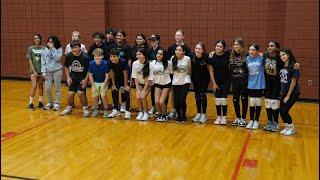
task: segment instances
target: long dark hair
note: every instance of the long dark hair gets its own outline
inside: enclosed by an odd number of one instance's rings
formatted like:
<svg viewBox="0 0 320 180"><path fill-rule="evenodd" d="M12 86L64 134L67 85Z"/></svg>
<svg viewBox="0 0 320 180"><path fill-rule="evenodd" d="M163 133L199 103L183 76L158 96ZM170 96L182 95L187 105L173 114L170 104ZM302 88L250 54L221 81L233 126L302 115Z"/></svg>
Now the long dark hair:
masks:
<svg viewBox="0 0 320 180"><path fill-rule="evenodd" d="M288 67L290 72L292 72L294 69L294 65L295 67L296 60L290 48L284 48L280 50L279 53L282 52L283 52L289 56L289 60Z"/></svg>
<svg viewBox="0 0 320 180"><path fill-rule="evenodd" d="M177 54L175 54L172 59L172 68L174 72L177 68L178 59L176 55ZM185 48L181 45L177 45L176 48L177 49L179 47L181 47L183 51L184 52L185 52Z"/></svg>
<svg viewBox="0 0 320 180"><path fill-rule="evenodd" d="M196 45L196 46L199 45L200 45L203 50L203 52L201 58L200 57L201 61L200 64L206 63L206 57L207 59L206 52L206 47L204 43L200 42L199 41ZM194 55L192 59L192 62L195 63L196 62L195 58L196 60L196 55L194 52Z"/></svg>
<svg viewBox="0 0 320 180"><path fill-rule="evenodd" d="M168 51L167 50L163 48L159 48L157 51L157 54L160 49L163 53L163 59L162 57L161 61L163 65L165 70L168 66ZM157 60L156 61L157 63Z"/></svg>
<svg viewBox="0 0 320 180"><path fill-rule="evenodd" d="M136 39L139 35L140 36L144 39L143 47L145 48L148 48L147 40L145 35L143 33L139 33L136 35ZM135 46L137 46L136 40L135 42Z"/></svg>
<svg viewBox="0 0 320 180"><path fill-rule="evenodd" d="M54 46L57 50L58 49L62 46L61 45L60 41L56 35L53 35L49 36L47 41L48 43L51 38L54 44Z"/></svg>
<svg viewBox="0 0 320 180"><path fill-rule="evenodd" d="M241 37L237 37L233 42L234 44L234 42L238 42L241 46L241 50L242 48L240 55L241 53L241 59L245 59L246 53L244 49L244 41ZM236 53L234 49L232 47L231 56L230 54L230 59L234 59L235 57L235 53Z"/></svg>
<svg viewBox="0 0 320 180"><path fill-rule="evenodd" d="M139 52L143 54L145 58L144 65L142 70L143 74L143 77L146 78L149 76L150 69L149 68L149 60L147 58L147 53L145 48L139 48L138 47L137 52Z"/></svg>

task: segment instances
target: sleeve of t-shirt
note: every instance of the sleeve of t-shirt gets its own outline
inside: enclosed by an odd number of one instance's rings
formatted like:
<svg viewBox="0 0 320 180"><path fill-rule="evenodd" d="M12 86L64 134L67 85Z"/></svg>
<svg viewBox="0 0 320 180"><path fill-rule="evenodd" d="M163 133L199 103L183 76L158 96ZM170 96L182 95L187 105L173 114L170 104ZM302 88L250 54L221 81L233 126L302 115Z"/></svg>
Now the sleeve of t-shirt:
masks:
<svg viewBox="0 0 320 180"><path fill-rule="evenodd" d="M110 71L110 65L109 61L106 61L106 69L105 73L109 73Z"/></svg>
<svg viewBox="0 0 320 180"><path fill-rule="evenodd" d="M294 69L292 73L292 78L296 78L297 80L300 76L300 71L295 69Z"/></svg>
<svg viewBox="0 0 320 180"><path fill-rule="evenodd" d="M120 60L122 64L123 68L123 70L128 70L128 62L125 60Z"/></svg>
<svg viewBox="0 0 320 180"><path fill-rule="evenodd" d="M68 54L67 53L64 64L65 67L69 67L70 63L70 55Z"/></svg>
<svg viewBox="0 0 320 180"><path fill-rule="evenodd" d="M186 45L185 54L186 56L190 56L191 55L191 51L189 47L187 46Z"/></svg>
<svg viewBox="0 0 320 180"><path fill-rule="evenodd" d="M126 55L127 60L131 59L132 54L131 56L132 52L131 51L131 46L127 44L127 48L126 46L127 50Z"/></svg>
<svg viewBox="0 0 320 180"><path fill-rule="evenodd" d="M32 58L31 57L32 50L31 46L30 46L27 51L27 53L26 57L28 60Z"/></svg>
<svg viewBox="0 0 320 180"><path fill-rule="evenodd" d="M89 67L88 71L89 73L93 73L93 63L89 63Z"/></svg>
<svg viewBox="0 0 320 180"><path fill-rule="evenodd" d="M133 78L137 78L137 70L136 63L133 63L132 68L132 72L131 77Z"/></svg>

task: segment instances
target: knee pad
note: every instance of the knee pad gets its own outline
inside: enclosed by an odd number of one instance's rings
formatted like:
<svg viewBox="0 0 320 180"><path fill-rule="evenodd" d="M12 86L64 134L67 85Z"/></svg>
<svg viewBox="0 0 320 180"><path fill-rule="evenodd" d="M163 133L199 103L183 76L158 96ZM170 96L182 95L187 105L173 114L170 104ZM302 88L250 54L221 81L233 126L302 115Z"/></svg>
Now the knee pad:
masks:
<svg viewBox="0 0 320 180"><path fill-rule="evenodd" d="M255 98L256 104L256 106L261 106L262 102L261 104L261 98Z"/></svg>
<svg viewBox="0 0 320 180"><path fill-rule="evenodd" d="M227 104L227 98L220 98L220 102L222 106L228 105Z"/></svg>
<svg viewBox="0 0 320 180"><path fill-rule="evenodd" d="M221 105L221 98L215 98L215 105L217 106Z"/></svg>
<svg viewBox="0 0 320 180"><path fill-rule="evenodd" d="M256 105L256 98L254 97L250 97L250 107L255 107Z"/></svg>
<svg viewBox="0 0 320 180"><path fill-rule="evenodd" d="M271 108L271 100L269 99L265 99L265 107L268 108L266 109Z"/></svg>
<svg viewBox="0 0 320 180"><path fill-rule="evenodd" d="M278 100L271 100L271 108L274 110L276 110L280 108L280 101Z"/></svg>

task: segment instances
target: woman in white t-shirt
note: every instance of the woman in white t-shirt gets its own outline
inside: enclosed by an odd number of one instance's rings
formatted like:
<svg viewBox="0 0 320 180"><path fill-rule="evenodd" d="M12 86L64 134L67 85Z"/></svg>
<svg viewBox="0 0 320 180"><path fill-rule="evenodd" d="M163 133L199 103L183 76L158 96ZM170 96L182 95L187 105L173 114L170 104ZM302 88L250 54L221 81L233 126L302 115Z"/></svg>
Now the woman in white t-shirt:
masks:
<svg viewBox="0 0 320 180"><path fill-rule="evenodd" d="M174 105L176 109L178 116L176 120L178 122L184 123L187 121L186 114L186 110L187 106L186 103L186 99L191 81L191 61L189 56L185 56L185 50L182 45L178 45L175 50L175 55L171 58L172 62L173 76L172 84L173 89Z"/></svg>
<svg viewBox="0 0 320 180"><path fill-rule="evenodd" d="M80 42L81 37L80 32L76 31L73 31L72 34L72 41L75 40L79 40ZM71 49L70 42L66 47L65 51L65 55L71 52L73 50ZM80 48L83 53L87 53L88 52L84 44L83 45L82 43Z"/></svg>
<svg viewBox="0 0 320 180"><path fill-rule="evenodd" d="M169 94L172 84L171 80L170 75L172 72L172 61L167 61L168 53L164 48L160 48L157 52L156 57L157 59L150 62L150 74L149 76L152 81L155 88L155 102L157 110L160 114L157 115L156 121L167 121L167 106L165 102Z"/></svg>
<svg viewBox="0 0 320 180"><path fill-rule="evenodd" d="M149 63L148 59L146 59L147 55L146 50L143 48L138 48L136 53L136 57L137 59L132 65L132 72L131 76L134 80L136 87L136 96L138 101L139 107L139 111L138 115L136 119L139 120L146 121L149 119L147 98L150 91L150 87L149 76L150 71L149 67Z"/></svg>

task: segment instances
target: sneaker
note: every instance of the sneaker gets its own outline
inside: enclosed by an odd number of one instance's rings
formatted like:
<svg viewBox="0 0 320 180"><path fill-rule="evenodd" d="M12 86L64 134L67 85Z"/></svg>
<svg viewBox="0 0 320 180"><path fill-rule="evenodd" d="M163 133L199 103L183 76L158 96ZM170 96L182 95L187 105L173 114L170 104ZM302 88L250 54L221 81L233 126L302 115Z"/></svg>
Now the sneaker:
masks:
<svg viewBox="0 0 320 180"><path fill-rule="evenodd" d="M164 122L168 120L168 116L166 115L162 115L162 121L164 121Z"/></svg>
<svg viewBox="0 0 320 180"><path fill-rule="evenodd" d="M245 127L246 125L246 120L245 119L241 119L239 123L240 128L241 127Z"/></svg>
<svg viewBox="0 0 320 180"><path fill-rule="evenodd" d="M271 127L270 131L274 132L278 132L276 131L280 129L280 128L278 124L279 123L273 122L272 126Z"/></svg>
<svg viewBox="0 0 320 180"><path fill-rule="evenodd" d="M104 110L103 112L103 116L104 118L108 118L108 110Z"/></svg>
<svg viewBox="0 0 320 180"><path fill-rule="evenodd" d="M142 113L144 114L142 118L140 119L143 121L147 121L149 118L149 114L146 112Z"/></svg>
<svg viewBox="0 0 320 180"><path fill-rule="evenodd" d="M168 118L173 119L177 119L178 117L177 112L174 110L169 113Z"/></svg>
<svg viewBox="0 0 320 180"><path fill-rule="evenodd" d="M288 127L285 133L283 134L286 136L290 136L294 134L295 133L295 129L293 125L293 124L289 125L288 126Z"/></svg>
<svg viewBox="0 0 320 180"><path fill-rule="evenodd" d="M227 120L226 116L223 116L221 119L220 124L222 125L226 125L227 124Z"/></svg>
<svg viewBox="0 0 320 180"><path fill-rule="evenodd" d="M268 123L267 121L266 125L263 129L267 131L271 131L273 125L273 121L269 121L268 119Z"/></svg>
<svg viewBox="0 0 320 180"><path fill-rule="evenodd" d="M125 115L124 118L126 119L130 119L131 118L131 114L130 111L125 111Z"/></svg>
<svg viewBox="0 0 320 180"><path fill-rule="evenodd" d="M36 110L35 109L33 103L31 103L28 105L28 109L30 109L32 111Z"/></svg>
<svg viewBox="0 0 320 180"><path fill-rule="evenodd" d="M206 114L201 114L201 116L199 120L200 123L205 123L206 122L208 118L207 118Z"/></svg>
<svg viewBox="0 0 320 180"><path fill-rule="evenodd" d="M60 115L63 116L68 115L73 111L71 109L67 109L67 108L61 112Z"/></svg>
<svg viewBox="0 0 320 180"><path fill-rule="evenodd" d="M188 121L187 120L186 116L182 116L181 119L180 123L184 124Z"/></svg>
<svg viewBox="0 0 320 180"><path fill-rule="evenodd" d="M119 116L120 116L120 112L118 110L114 109L112 111L108 116L109 118L113 118Z"/></svg>
<svg viewBox="0 0 320 180"><path fill-rule="evenodd" d="M288 128L288 124L286 122L285 124L285 128L279 132L281 133L279 134L283 134L284 135Z"/></svg>
<svg viewBox="0 0 320 180"><path fill-rule="evenodd" d="M163 122L163 118L162 115L157 115L156 120L158 122Z"/></svg>
<svg viewBox="0 0 320 180"><path fill-rule="evenodd" d="M253 124L252 129L254 129L255 130L259 128L259 122L255 120Z"/></svg>
<svg viewBox="0 0 320 180"><path fill-rule="evenodd" d="M201 117L201 113L197 113L197 115L191 120L194 122L198 122Z"/></svg>
<svg viewBox="0 0 320 180"><path fill-rule="evenodd" d="M237 118L233 121L232 126L238 126L240 121L241 121L241 118Z"/></svg>
<svg viewBox="0 0 320 180"><path fill-rule="evenodd" d="M217 125L221 123L221 117L219 116L217 116L217 118L214 123L215 124Z"/></svg>
<svg viewBox="0 0 320 180"><path fill-rule="evenodd" d="M97 117L98 116L100 112L99 109L95 109L92 113L91 116L93 117Z"/></svg>
<svg viewBox="0 0 320 180"><path fill-rule="evenodd" d="M142 116L143 118L144 113L140 111L137 116L136 118L137 120L141 120Z"/></svg>
<svg viewBox="0 0 320 180"><path fill-rule="evenodd" d="M252 129L254 122L253 120L250 120L246 127L248 129Z"/></svg>
<svg viewBox="0 0 320 180"><path fill-rule="evenodd" d="M155 113L155 107L153 105L150 110L147 112L151 115Z"/></svg>
<svg viewBox="0 0 320 180"><path fill-rule="evenodd" d="M60 105L56 103L55 103L53 107L54 112L55 111L59 111L60 107Z"/></svg>
<svg viewBox="0 0 320 180"><path fill-rule="evenodd" d="M44 108L46 110L52 109L53 107L54 106L50 103L47 103Z"/></svg>
<svg viewBox="0 0 320 180"><path fill-rule="evenodd" d="M177 116L175 119L176 123L180 123L182 121L182 117L181 116Z"/></svg>
<svg viewBox="0 0 320 180"><path fill-rule="evenodd" d="M120 113L121 112L125 112L126 111L125 107L125 103L121 103Z"/></svg>
<svg viewBox="0 0 320 180"><path fill-rule="evenodd" d="M90 113L88 109L84 109L86 110L83 110L83 117L89 117L90 115Z"/></svg>
<svg viewBox="0 0 320 180"><path fill-rule="evenodd" d="M41 102L39 102L38 107L38 109L43 109L44 107L43 103Z"/></svg>

